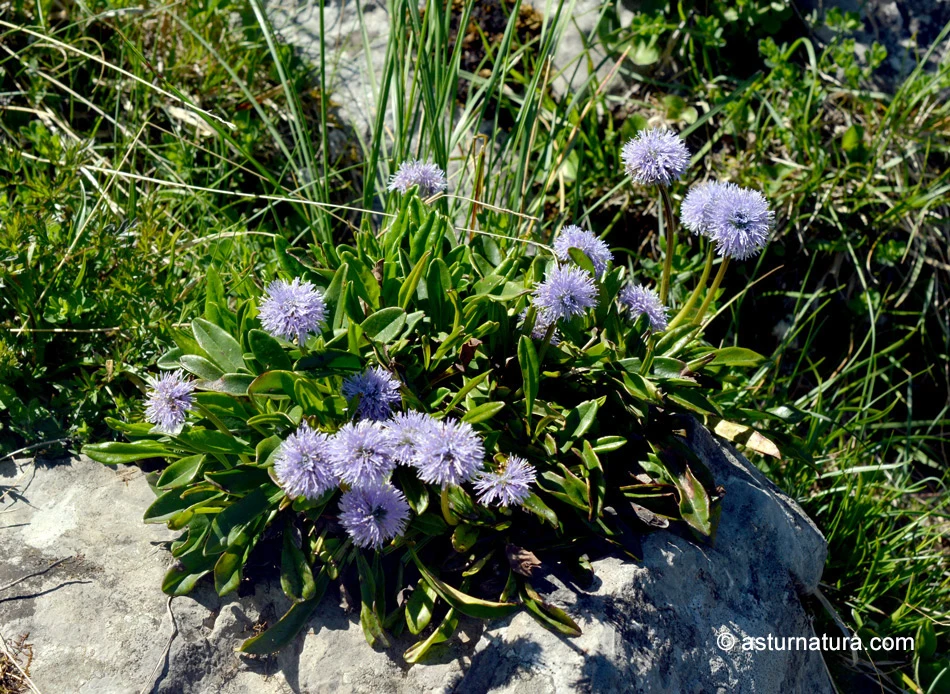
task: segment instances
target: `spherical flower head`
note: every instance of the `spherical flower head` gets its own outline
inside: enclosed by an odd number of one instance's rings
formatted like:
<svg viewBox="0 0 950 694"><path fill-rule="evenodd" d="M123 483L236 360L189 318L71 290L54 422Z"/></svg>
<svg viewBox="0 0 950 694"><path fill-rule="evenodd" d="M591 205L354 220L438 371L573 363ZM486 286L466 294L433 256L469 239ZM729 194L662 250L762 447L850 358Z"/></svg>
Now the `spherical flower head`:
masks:
<svg viewBox="0 0 950 694"><path fill-rule="evenodd" d="M448 419L425 437L418 447L414 463L417 468L419 478L424 482L437 484L443 487L450 485L459 485L469 480L484 466L484 447L482 441L469 423Z"/></svg>
<svg viewBox="0 0 950 694"><path fill-rule="evenodd" d="M406 527L410 512L410 508L402 492L391 485L386 484L372 487L353 489L343 494L339 503L340 513L338 517L341 524L357 546L364 548L380 549L385 542L403 533Z"/></svg>
<svg viewBox="0 0 950 694"><path fill-rule="evenodd" d="M308 334L320 334L320 324L324 322L326 314L326 305L322 292L309 282L294 278L291 282L276 280L269 284L259 312L259 318L264 329L268 334L290 341L295 337L302 346L305 342Z"/></svg>
<svg viewBox="0 0 950 694"><path fill-rule="evenodd" d="M390 191L397 190L404 194L414 186L418 186L420 196L427 197L446 190L447 186L446 176L443 170L432 162L423 162L419 160L409 160L402 163L395 174L390 177L388 187Z"/></svg>
<svg viewBox="0 0 950 694"><path fill-rule="evenodd" d="M167 372L158 377L151 380L146 402L145 419L165 433L176 434L180 432L186 420L186 413L192 408L194 383L187 380L183 371L177 370L172 372Z"/></svg>
<svg viewBox="0 0 950 694"><path fill-rule="evenodd" d="M544 321L549 325L559 320L581 315L588 309L597 306L597 290L589 273L575 266L562 265L549 272L533 294L533 302L540 314L545 313Z"/></svg>
<svg viewBox="0 0 950 694"><path fill-rule="evenodd" d="M576 248L582 251L590 260L593 265L596 276L600 276L606 268L607 262L614 259L607 244L591 232L575 225L571 225L564 228L553 243L554 252L558 259L565 262L571 262L571 257L569 253L569 248Z"/></svg>
<svg viewBox="0 0 950 694"><path fill-rule="evenodd" d="M767 243L774 221L774 213L770 210L766 198L757 191L736 186L729 186L721 191L709 213L709 237L717 242L717 251L719 255L741 260L756 256Z"/></svg>
<svg viewBox="0 0 950 694"><path fill-rule="evenodd" d="M350 376L344 380L342 388L343 395L348 399L359 397L359 402L357 408L357 416L362 419L379 420L385 420L389 418L392 412L392 407L401 401L400 389L400 382L389 373L379 366L367 368L364 372Z"/></svg>
<svg viewBox="0 0 950 694"><path fill-rule="evenodd" d="M695 235L710 236L710 214L715 207L717 199L726 190L737 187L733 183L707 182L694 185L687 194L681 206L681 220L684 227Z"/></svg>
<svg viewBox="0 0 950 694"><path fill-rule="evenodd" d="M622 147L621 156L627 173L638 183L648 185L661 185L667 187L684 174L690 164L690 154L683 140L673 131L663 128L653 128L639 133Z"/></svg>
<svg viewBox="0 0 950 694"><path fill-rule="evenodd" d="M274 471L279 483L289 497L295 498L301 496L313 501L317 500L328 490L338 485L338 480L333 472L329 457L329 443L327 435L312 429L304 420L295 432L282 442L276 456Z"/></svg>
<svg viewBox="0 0 950 694"><path fill-rule="evenodd" d="M395 467L396 462L392 455L392 450L387 432L376 422L362 421L344 425L329 441L328 455L334 474L342 481L355 488L361 488L379 485L386 481Z"/></svg>
<svg viewBox="0 0 950 694"><path fill-rule="evenodd" d="M618 301L629 311L631 317L634 321L641 315L646 314L652 329L657 332L665 330L668 325L668 309L662 303L656 291L639 285L628 284L620 290Z"/></svg>
<svg viewBox="0 0 950 694"><path fill-rule="evenodd" d="M473 484L479 495L478 501L484 505L495 503L505 507L522 504L531 493L530 486L536 480L536 470L523 459L518 456L512 455L501 470L493 472L481 472Z"/></svg>
<svg viewBox="0 0 950 694"><path fill-rule="evenodd" d="M540 340L545 338L548 329L553 322L548 312L544 311L536 311L535 322L530 335L534 339ZM551 335L550 341L551 345L557 346L561 340L561 335L556 328ZM524 322L527 316L527 308L519 313L519 322L521 327L524 328Z"/></svg>
<svg viewBox="0 0 950 694"><path fill-rule="evenodd" d="M402 413L397 413L384 425L388 435L393 458L400 464L411 465L416 458L418 446L425 437L439 429L440 423L428 414L414 411Z"/></svg>

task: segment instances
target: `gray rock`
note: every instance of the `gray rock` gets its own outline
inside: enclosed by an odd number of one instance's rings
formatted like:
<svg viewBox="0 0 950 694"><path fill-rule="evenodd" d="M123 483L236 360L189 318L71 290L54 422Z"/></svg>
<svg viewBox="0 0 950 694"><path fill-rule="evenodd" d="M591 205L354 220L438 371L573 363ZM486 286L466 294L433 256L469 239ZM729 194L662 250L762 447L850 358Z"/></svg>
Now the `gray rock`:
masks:
<svg viewBox="0 0 950 694"><path fill-rule="evenodd" d="M141 515L153 497L137 468L113 470L83 458L53 465L0 463L0 484L6 486L27 475L0 506L0 587L67 557L79 557L0 592L0 629L7 640L28 632L35 656L31 672L41 692L107 694L146 691L167 693L376 692L563 692L572 691L699 692L824 692L832 690L820 653L811 651L760 652L717 648L717 638L812 636L814 631L798 596L815 590L826 555L825 540L803 512L736 451L697 427L690 435L692 445L726 491L716 545L703 547L666 530L644 537L641 564L608 557L594 562L597 579L589 590L580 589L555 567L539 581L547 600L567 609L584 631L574 640L546 632L524 612L494 623L463 622L461 632L429 662L408 668L399 655L412 641L401 636L388 652L367 647L355 613L345 613L332 591L314 615L308 632L277 656L250 659L234 652L262 621L274 622L289 606L275 579L260 580L247 596L219 599L205 582L192 595L173 599L174 630L159 585L170 555L155 545L174 535L160 526L141 524Z"/></svg>
<svg viewBox="0 0 950 694"><path fill-rule="evenodd" d="M886 88L893 89L916 67L918 61L931 46L944 28L950 21L950 0L802 0L800 7L805 14L816 11L820 14L832 8L860 14L864 27L854 35L859 50L864 51L875 41L883 45L888 51L888 57L877 77ZM934 68L947 56L950 49L950 41L944 40L934 51L928 63L928 68ZM819 37L829 39L831 34L823 27L817 30Z"/></svg>

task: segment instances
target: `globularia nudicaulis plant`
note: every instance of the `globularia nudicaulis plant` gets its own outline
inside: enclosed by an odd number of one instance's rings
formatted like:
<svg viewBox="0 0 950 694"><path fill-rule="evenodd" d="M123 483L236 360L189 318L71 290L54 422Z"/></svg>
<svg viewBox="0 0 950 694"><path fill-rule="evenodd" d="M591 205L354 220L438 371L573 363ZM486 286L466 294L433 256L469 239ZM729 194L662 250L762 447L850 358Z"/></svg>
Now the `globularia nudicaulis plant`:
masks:
<svg viewBox="0 0 950 694"><path fill-rule="evenodd" d="M543 626L573 636L581 631L569 615L539 598L530 575L539 561L558 559L589 577L589 555L613 550L635 558L639 534L677 522L702 539L714 535L720 491L681 438L685 415L723 416L716 400L734 379L733 368L755 366L762 357L742 348L715 349L701 340L701 324L729 261L756 255L767 241L774 218L761 194L727 183L705 183L689 191L680 210L684 227L708 239L708 259L698 285L672 320L667 308L672 253L667 253L659 293L634 283L603 241L577 225L563 228L551 247L514 241L505 249L489 236L459 237L446 217L422 199L445 190L444 173L432 163L407 162L391 180L399 212L378 235L364 231L349 245L313 247L307 264L278 247L285 278L271 281L259 301L245 300L232 312L214 276L206 312L157 364L165 373L152 381L143 424L112 423L133 442L86 446L86 454L108 465L158 457L170 461L154 484L158 496L144 518L184 532L170 547L175 560L162 583L166 594L186 594L209 572L222 596L238 588L249 555L259 543L279 543L282 588L293 605L277 623L242 645L248 653L274 652L302 630L332 580L359 583L362 628L370 645L406 628L421 639L404 654L413 663L454 632L460 615L491 619L525 607ZM622 153L627 171L638 184L655 186L664 205L667 249L676 241L670 186L688 167L689 155L678 135L653 129L628 142ZM723 260L709 291L706 285L716 254Z"/></svg>

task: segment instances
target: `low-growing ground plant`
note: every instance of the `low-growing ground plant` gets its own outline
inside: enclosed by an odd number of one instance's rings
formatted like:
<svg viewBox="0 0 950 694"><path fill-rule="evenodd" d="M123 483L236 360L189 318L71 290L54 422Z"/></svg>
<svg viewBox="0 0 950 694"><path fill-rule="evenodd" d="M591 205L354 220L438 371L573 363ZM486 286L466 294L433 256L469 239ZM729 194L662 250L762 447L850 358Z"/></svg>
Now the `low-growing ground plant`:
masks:
<svg viewBox="0 0 950 694"><path fill-rule="evenodd" d="M658 292L637 284L596 235L573 224L562 229L552 245L460 233L430 202L445 189L444 173L433 163L406 161L389 183L399 209L378 232L358 231L352 245L314 244L307 259L283 255L283 276L268 283L263 295L236 303L219 296L156 364L165 373L152 379L143 423L112 423L133 442L87 445L83 452L107 465L159 457L170 463L153 482L158 496L144 517L181 531L162 589L173 596L187 593L208 573L222 596L241 586L244 565L259 542L281 545L281 586L293 605L280 621L242 646L246 653L269 653L284 645L303 627L332 580L358 577L362 627L369 644L388 644L387 631L429 632L404 655L412 663L453 633L460 615L492 619L525 607L543 626L571 636L581 632L569 614L541 600L530 579L539 557L565 556L581 575L590 573L589 555L611 550L636 558L641 533L673 523L689 529L700 542L714 536L722 491L683 438L691 416L729 417L715 402L737 369L759 365L761 356L737 347L717 349L702 341L702 320L729 263L754 256L766 245L775 218L762 194L724 182L694 187L683 204L682 219L688 230L707 238L707 270L676 317L668 316L669 270L664 271ZM668 188L688 169L689 152L673 131L658 129L640 132L623 149L624 166L634 182L655 187L668 202ZM675 211L667 206L665 235L671 251L677 240ZM705 287L716 257L722 259L711 287Z"/></svg>

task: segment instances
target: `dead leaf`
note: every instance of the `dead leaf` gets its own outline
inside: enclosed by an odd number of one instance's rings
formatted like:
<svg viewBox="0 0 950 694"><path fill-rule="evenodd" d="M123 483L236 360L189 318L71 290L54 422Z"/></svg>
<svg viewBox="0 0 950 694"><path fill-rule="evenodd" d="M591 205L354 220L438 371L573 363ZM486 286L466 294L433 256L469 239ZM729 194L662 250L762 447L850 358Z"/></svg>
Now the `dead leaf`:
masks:
<svg viewBox="0 0 950 694"><path fill-rule="evenodd" d="M734 443L739 443L748 448L762 454L781 459L782 455L776 444L750 427L725 420L718 420L712 430L718 435Z"/></svg>
<svg viewBox="0 0 950 694"><path fill-rule="evenodd" d="M530 551L512 544L506 545L506 554L510 565L513 571L527 577L531 576L535 568L541 566L540 560Z"/></svg>

